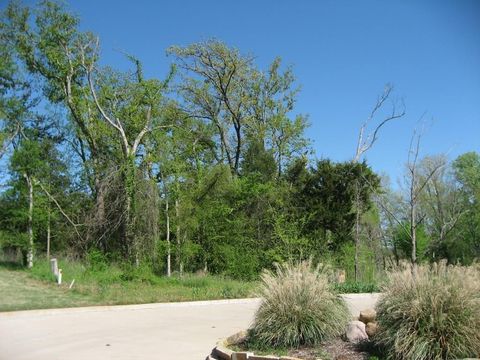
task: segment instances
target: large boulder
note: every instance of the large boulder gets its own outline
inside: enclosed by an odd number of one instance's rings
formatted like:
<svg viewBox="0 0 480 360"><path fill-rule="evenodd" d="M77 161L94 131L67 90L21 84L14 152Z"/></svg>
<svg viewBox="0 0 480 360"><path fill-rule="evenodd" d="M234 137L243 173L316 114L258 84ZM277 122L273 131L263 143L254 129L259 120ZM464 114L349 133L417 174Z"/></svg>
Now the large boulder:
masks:
<svg viewBox="0 0 480 360"><path fill-rule="evenodd" d="M349 342L356 343L366 340L368 340L368 336L366 332L366 326L363 322L355 320L356 321L351 321L347 326L346 333L346 337Z"/></svg>
<svg viewBox="0 0 480 360"><path fill-rule="evenodd" d="M373 309L367 309L360 312L359 320L365 324L367 324L370 322L374 322L376 318L376 311Z"/></svg>

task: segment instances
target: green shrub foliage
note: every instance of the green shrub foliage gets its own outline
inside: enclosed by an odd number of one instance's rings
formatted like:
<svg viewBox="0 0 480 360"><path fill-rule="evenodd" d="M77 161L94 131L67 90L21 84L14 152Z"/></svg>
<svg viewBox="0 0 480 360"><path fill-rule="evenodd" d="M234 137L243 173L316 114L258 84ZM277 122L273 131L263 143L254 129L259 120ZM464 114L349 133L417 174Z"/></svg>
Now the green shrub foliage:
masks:
<svg viewBox="0 0 480 360"><path fill-rule="evenodd" d="M377 306L378 320L380 329L374 340L384 349L389 359L413 359L417 360L450 359L476 357L480 354L480 267L447 266L443 263L426 266L420 266L413 277L410 269L398 272L392 273Z"/></svg>
<svg viewBox="0 0 480 360"><path fill-rule="evenodd" d="M341 334L344 330L350 315L344 300L330 290L326 268L314 267L309 261L294 265L288 264L277 267L276 272L267 271L263 273L261 290L262 302L256 313L251 333L254 341L262 345L296 347L303 345L314 345L324 340Z"/></svg>

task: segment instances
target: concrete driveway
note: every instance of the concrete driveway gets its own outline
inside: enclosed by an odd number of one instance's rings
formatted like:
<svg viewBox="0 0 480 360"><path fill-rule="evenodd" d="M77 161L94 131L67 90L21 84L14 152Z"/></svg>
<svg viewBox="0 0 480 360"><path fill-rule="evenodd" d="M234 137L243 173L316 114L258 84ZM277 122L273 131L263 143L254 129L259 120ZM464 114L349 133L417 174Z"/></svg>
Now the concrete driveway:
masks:
<svg viewBox="0 0 480 360"><path fill-rule="evenodd" d="M0 313L0 360L80 360L113 359L200 360L205 358L217 341L249 326L259 302L258 298L219 301L155 304L27 311ZM352 294L344 296L353 314L357 315L360 310L373 306L378 296L377 294Z"/></svg>

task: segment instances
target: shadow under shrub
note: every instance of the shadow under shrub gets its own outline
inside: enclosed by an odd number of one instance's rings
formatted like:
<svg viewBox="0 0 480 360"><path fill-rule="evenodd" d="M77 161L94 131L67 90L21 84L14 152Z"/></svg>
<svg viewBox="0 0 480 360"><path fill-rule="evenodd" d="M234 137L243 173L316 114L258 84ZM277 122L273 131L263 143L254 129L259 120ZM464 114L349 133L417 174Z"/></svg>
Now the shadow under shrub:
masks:
<svg viewBox="0 0 480 360"><path fill-rule="evenodd" d="M250 332L251 340L258 345L281 347L297 347L303 345L315 345L325 340L342 334L350 317L350 313L343 299L331 291L328 281L328 276L325 270L319 267L314 267L311 262L303 262L297 265L285 265L277 266L276 272L266 271L261 275L262 283L260 291L262 301L255 315L254 323Z"/></svg>
<svg viewBox="0 0 480 360"><path fill-rule="evenodd" d="M471 357L476 357L480 355L480 267L447 266L443 263L427 266L419 266L414 279L409 269L390 274L388 283L384 287L384 293L377 304L377 318L379 325L379 331L375 337L376 343L383 348L388 359L412 359L419 360L442 359L451 359Z"/></svg>

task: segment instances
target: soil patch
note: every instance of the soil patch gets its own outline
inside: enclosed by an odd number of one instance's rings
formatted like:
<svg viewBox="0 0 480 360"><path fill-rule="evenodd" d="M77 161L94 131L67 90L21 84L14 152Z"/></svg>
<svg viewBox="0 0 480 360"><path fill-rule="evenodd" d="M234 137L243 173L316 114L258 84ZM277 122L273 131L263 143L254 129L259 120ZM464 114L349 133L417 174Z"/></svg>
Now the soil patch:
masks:
<svg viewBox="0 0 480 360"><path fill-rule="evenodd" d="M289 351L287 355L307 360L314 360L318 359L327 360L365 360L369 358L370 354L364 351L364 346L352 344L339 338L321 344L320 346L313 348L302 348Z"/></svg>

